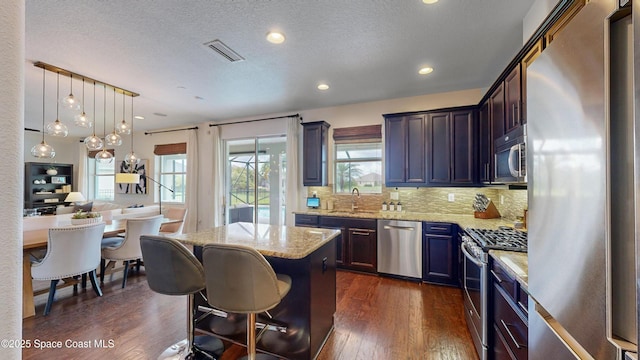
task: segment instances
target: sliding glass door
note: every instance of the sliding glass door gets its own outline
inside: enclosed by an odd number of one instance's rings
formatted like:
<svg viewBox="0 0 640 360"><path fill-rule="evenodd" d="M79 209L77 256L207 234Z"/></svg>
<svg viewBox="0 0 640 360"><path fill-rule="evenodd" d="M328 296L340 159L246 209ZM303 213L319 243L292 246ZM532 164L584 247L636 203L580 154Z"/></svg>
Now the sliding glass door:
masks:
<svg viewBox="0 0 640 360"><path fill-rule="evenodd" d="M227 164L226 169L226 223L243 222L253 222L284 226L285 222L286 156L286 136L276 136L226 141Z"/></svg>

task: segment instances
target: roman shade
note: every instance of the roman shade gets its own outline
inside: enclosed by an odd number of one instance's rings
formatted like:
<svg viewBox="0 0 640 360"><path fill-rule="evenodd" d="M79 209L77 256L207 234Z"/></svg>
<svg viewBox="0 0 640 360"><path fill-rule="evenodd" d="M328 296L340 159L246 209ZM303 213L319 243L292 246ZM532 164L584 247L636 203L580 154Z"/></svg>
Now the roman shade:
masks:
<svg viewBox="0 0 640 360"><path fill-rule="evenodd" d="M333 139L335 143L347 143L360 142L381 141L382 138L381 125L369 125L365 126L361 126L344 128L337 128L333 130Z"/></svg>
<svg viewBox="0 0 640 360"><path fill-rule="evenodd" d="M182 143L164 144L159 144L154 146L154 154L159 156L164 155L187 154L187 146L186 141Z"/></svg>

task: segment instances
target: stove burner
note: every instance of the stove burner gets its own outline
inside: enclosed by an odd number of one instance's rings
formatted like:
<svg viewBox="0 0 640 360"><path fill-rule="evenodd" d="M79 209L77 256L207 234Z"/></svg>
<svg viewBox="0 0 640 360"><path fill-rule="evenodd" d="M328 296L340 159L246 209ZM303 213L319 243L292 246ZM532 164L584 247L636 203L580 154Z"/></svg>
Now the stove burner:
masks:
<svg viewBox="0 0 640 360"><path fill-rule="evenodd" d="M516 251L523 252L527 252L527 233L508 227L500 227L497 229L481 229L467 228L466 231L485 251L491 249Z"/></svg>

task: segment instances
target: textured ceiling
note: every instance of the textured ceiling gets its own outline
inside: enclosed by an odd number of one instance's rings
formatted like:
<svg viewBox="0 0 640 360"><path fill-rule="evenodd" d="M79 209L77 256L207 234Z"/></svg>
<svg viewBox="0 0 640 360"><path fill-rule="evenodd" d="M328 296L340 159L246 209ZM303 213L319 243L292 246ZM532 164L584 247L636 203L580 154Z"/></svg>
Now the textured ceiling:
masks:
<svg viewBox="0 0 640 360"><path fill-rule="evenodd" d="M145 116L145 120L136 121L136 129L148 130L354 103L489 86L522 46L522 20L534 0L441 0L434 5L424 5L421 0L273 0L269 1L155 0L98 0L54 1L26 0L26 127L40 129L42 119L42 71L31 64L38 60L142 94L135 101L135 113ZM246 59L232 64L202 44L218 38ZM47 73L45 121L55 120L55 75ZM269 44L264 37L270 29L285 32L286 42L280 45ZM102 130L103 113L102 90L98 88L96 106L98 130ZM112 92L107 91L106 126L111 127L113 112ZM86 86L86 110L91 116L93 109L93 87ZM60 97L69 93L69 78L60 77ZM423 65L430 65L436 70L428 76L419 76L416 71ZM122 100L119 96L115 113L118 121L122 118ZM74 95L82 97L82 84L78 79L74 84ZM329 83L330 90L322 92L315 87L321 82ZM71 122L71 115L61 110L60 120ZM128 100L126 118L131 117Z"/></svg>

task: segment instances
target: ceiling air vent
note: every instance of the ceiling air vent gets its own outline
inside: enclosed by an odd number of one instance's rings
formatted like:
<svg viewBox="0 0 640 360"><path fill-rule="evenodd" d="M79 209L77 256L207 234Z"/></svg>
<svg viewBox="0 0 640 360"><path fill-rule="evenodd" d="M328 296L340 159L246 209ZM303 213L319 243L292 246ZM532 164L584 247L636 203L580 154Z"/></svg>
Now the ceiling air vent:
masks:
<svg viewBox="0 0 640 360"><path fill-rule="evenodd" d="M244 60L244 58L237 53L226 45L220 40L216 39L216 40L211 41L204 44L206 46L219 54L229 61L231 62L235 62Z"/></svg>

